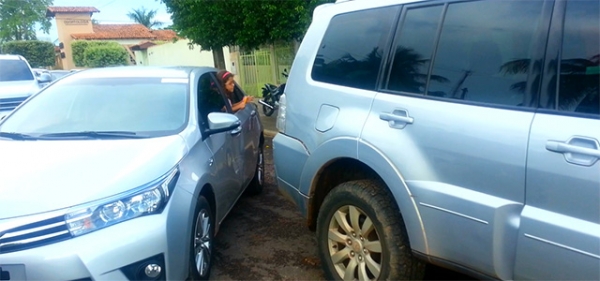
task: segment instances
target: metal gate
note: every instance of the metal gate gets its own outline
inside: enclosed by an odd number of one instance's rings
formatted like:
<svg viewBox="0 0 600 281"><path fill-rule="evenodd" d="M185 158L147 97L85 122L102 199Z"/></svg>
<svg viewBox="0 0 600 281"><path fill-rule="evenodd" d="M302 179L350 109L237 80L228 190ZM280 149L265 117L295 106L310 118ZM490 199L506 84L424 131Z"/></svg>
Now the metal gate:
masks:
<svg viewBox="0 0 600 281"><path fill-rule="evenodd" d="M247 94L257 97L261 97L261 88L267 83L275 84L277 85L285 82L286 78L281 74L286 68L289 72L295 53L294 45L290 43L279 44L263 47L257 50L247 51L241 51L238 56L238 68L241 86Z"/></svg>

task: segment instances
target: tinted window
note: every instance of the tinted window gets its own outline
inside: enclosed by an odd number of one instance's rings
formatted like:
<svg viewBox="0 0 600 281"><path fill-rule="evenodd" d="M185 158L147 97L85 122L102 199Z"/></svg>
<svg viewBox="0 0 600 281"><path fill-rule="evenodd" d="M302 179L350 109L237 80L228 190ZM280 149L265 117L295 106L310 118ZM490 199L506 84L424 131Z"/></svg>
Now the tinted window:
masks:
<svg viewBox="0 0 600 281"><path fill-rule="evenodd" d="M178 81L173 82L155 78L74 78L70 76L59 81L34 97L8 117L0 128L4 132L14 132L37 135L38 134L89 131L131 131L150 136L170 135L178 132L187 124L188 108L188 83Z"/></svg>
<svg viewBox="0 0 600 281"><path fill-rule="evenodd" d="M398 33L399 38L394 49L394 56L389 79L388 89L392 90L409 92L414 93L424 93L432 55L437 31L443 8L442 6L431 7L412 9L408 10L401 28ZM432 75L432 79L438 79L444 83L443 77Z"/></svg>
<svg viewBox="0 0 600 281"><path fill-rule="evenodd" d="M71 72L65 71L54 71L50 73L54 81L55 80L61 78L70 73Z"/></svg>
<svg viewBox="0 0 600 281"><path fill-rule="evenodd" d="M583 113L600 114L600 99L599 94L600 78L600 4L597 0L590 0L586 1L571 1L567 2L563 37L559 85L559 110L570 111Z"/></svg>
<svg viewBox="0 0 600 281"><path fill-rule="evenodd" d="M0 82L22 81L27 80L33 80L34 78L32 73L25 61L21 60L0 60Z"/></svg>
<svg viewBox="0 0 600 281"><path fill-rule="evenodd" d="M399 7L386 7L338 15L333 18L322 41L312 69L312 78L318 81L352 87L371 90L375 89L377 79L382 59L383 51L389 40L391 27Z"/></svg>
<svg viewBox="0 0 600 281"><path fill-rule="evenodd" d="M533 38L540 21L543 2L538 0L526 1L487 1L467 2L450 4L446 14L432 73L446 79L431 79L428 90L429 95L441 96L449 98L504 105L522 106L525 98L525 89L529 62L531 58Z"/></svg>
<svg viewBox="0 0 600 281"><path fill-rule="evenodd" d="M206 73L201 76L199 80L198 93L198 105L200 121L200 125L204 129L208 128L208 121L207 117L209 113L216 112L224 112L225 104L225 99L220 93L216 85L216 83L211 74L215 73Z"/></svg>

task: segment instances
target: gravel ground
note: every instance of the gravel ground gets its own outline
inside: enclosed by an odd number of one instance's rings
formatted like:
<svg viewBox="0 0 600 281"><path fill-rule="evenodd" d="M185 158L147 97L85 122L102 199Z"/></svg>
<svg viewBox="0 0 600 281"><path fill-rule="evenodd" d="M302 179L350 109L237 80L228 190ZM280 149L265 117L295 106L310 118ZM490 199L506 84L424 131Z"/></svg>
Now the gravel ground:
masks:
<svg viewBox="0 0 600 281"><path fill-rule="evenodd" d="M325 280L317 252L317 246L314 233L309 231L295 206L284 198L278 191L275 184L272 156L272 138L267 138L265 143L266 177L264 193L254 197L242 197L225 220L216 238L215 258L211 275L211 280ZM466 276L433 266L428 266L425 280L474 280Z"/></svg>

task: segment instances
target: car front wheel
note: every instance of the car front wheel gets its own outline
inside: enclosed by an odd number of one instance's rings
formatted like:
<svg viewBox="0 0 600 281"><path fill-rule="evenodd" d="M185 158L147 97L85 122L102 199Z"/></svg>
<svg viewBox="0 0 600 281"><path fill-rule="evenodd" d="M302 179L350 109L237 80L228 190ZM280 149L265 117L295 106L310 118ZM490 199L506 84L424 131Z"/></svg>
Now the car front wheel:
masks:
<svg viewBox="0 0 600 281"><path fill-rule="evenodd" d="M190 272L190 276L192 280L209 280L213 258L214 218L208 201L204 197L200 197L197 203L194 221L194 225L192 229L191 241Z"/></svg>
<svg viewBox="0 0 600 281"><path fill-rule="evenodd" d="M424 275L425 264L413 257L400 213L391 194L382 182L371 180L362 180L343 183L333 189L326 197L319 212L317 223L317 235L319 252L327 279L332 280L410 280L422 279Z"/></svg>

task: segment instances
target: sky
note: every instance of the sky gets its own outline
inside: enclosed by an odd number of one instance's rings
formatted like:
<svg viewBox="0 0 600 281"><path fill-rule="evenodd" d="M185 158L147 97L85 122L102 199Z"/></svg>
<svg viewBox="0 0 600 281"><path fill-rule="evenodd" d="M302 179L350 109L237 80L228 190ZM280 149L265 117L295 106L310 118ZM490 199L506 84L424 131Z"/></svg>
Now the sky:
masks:
<svg viewBox="0 0 600 281"><path fill-rule="evenodd" d="M114 24L135 23L127 17L126 14L133 9L144 7L149 10L157 10L156 20L163 22L166 26L171 24L170 14L167 13L165 5L158 0L53 0L53 6L90 6L95 7L101 12L93 14L92 19L96 19L102 24ZM58 36L54 19L51 19L52 27L49 32L49 34L46 34L42 31L38 31L37 34L38 39L41 40L53 42L58 39Z"/></svg>

